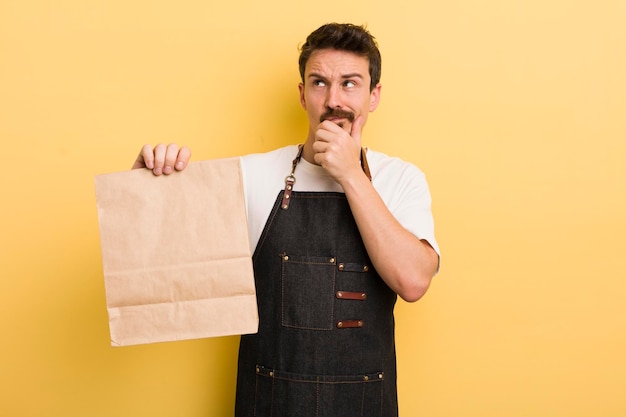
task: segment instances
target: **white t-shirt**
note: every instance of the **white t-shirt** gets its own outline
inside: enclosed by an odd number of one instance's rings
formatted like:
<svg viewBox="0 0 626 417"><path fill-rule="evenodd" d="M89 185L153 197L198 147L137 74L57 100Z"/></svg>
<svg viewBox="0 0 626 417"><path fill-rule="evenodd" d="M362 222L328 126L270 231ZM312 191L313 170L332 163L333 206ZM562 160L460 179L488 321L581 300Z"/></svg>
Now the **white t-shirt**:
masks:
<svg viewBox="0 0 626 417"><path fill-rule="evenodd" d="M398 158L388 156L382 153L368 150L366 155L372 178L373 185L390 211L402 226L419 238L428 241L439 255L439 250L434 233L434 225L431 209L431 197L424 173L415 166ZM285 177L290 174L292 163L297 153L297 145L291 145L265 153L242 156L241 161L251 251L254 251L278 194L285 186ZM295 171L294 191L333 192L343 192L341 186L332 179L322 167L310 163L302 158Z"/></svg>

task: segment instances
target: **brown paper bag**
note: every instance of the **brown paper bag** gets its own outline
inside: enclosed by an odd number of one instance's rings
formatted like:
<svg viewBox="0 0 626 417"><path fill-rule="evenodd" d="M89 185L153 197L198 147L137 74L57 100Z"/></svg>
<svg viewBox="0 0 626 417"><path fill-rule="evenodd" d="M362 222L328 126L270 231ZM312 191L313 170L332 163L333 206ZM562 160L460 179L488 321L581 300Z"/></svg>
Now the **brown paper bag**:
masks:
<svg viewBox="0 0 626 417"><path fill-rule="evenodd" d="M99 175L95 179L106 295L112 346L119 346L239 334L255 333L259 325L239 158L229 158L209 161L193 162L183 171L167 176L156 177L147 169Z"/></svg>

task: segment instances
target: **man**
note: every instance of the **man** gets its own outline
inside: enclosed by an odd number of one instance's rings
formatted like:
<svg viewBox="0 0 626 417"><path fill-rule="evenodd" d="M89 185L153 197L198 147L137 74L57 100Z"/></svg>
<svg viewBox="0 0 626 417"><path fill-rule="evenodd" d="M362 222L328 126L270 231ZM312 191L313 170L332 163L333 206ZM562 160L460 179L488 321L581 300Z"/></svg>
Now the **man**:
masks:
<svg viewBox="0 0 626 417"><path fill-rule="evenodd" d="M428 187L422 172L411 164L361 147L361 135L368 116L379 105L381 57L375 41L364 27L333 23L321 27L308 36L300 55L300 103L308 115L309 129L303 146L289 146L267 153L241 157L251 246L255 248L253 258L260 321L258 334L242 336L239 353L236 416L341 416L397 416L396 373L393 309L398 295L406 301L414 302L423 296L438 268L439 258L433 228ZM132 168L149 168L157 175L185 169L190 157L190 149L169 145L145 145Z"/></svg>

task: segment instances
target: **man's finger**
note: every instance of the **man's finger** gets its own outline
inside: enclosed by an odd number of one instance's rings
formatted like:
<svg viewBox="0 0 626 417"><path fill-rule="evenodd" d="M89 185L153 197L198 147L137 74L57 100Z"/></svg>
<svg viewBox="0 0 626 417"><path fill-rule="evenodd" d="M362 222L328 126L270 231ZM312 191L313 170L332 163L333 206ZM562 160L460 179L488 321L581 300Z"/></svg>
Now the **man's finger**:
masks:
<svg viewBox="0 0 626 417"><path fill-rule="evenodd" d="M165 153L165 156L163 168L163 174L168 175L174 172L174 166L177 160L178 156L179 149L177 144L172 143L167 146Z"/></svg>
<svg viewBox="0 0 626 417"><path fill-rule="evenodd" d="M133 169L141 168L145 168L152 169L154 166L154 156L152 146L146 143L142 148L138 155L132 168Z"/></svg>
<svg viewBox="0 0 626 417"><path fill-rule="evenodd" d="M343 131L343 129L335 123L327 120L319 124L316 129L316 140L329 141L334 138L336 134Z"/></svg>
<svg viewBox="0 0 626 417"><path fill-rule="evenodd" d="M178 156L176 160L175 169L179 171L185 169L191 157L191 150L187 147L183 146L178 152Z"/></svg>
<svg viewBox="0 0 626 417"><path fill-rule="evenodd" d="M353 139L355 139L359 146L361 146L361 136L362 130L364 123L364 118L360 115L358 116L357 116L352 124L350 134Z"/></svg>
<svg viewBox="0 0 626 417"><path fill-rule="evenodd" d="M157 144L154 149L154 160L153 173L156 175L162 175L164 166L167 148L164 144Z"/></svg>

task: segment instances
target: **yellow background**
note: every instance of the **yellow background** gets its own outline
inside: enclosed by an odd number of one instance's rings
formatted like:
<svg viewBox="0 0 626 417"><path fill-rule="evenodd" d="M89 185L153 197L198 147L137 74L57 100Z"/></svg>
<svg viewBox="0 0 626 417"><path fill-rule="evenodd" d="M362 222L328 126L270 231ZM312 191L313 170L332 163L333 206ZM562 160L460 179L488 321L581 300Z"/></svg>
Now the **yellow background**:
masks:
<svg viewBox="0 0 626 417"><path fill-rule="evenodd" d="M311 30L328 21L366 23L378 40L383 54L383 100L364 132L365 145L416 163L428 174L443 265L427 296L415 305L400 303L396 311L401 415L436 417L539 417L626 416L626 153L626 4L624 0L335 1L299 2L291 0L220 2L201 0L156 1L140 0L1 0L0 7L0 223L0 415L16 417L230 416L234 395L237 338L231 337L118 348L109 345L93 179L97 174L128 169L142 144L174 141L191 146L196 160L239 155L303 141L307 121L297 99L297 47Z"/></svg>

